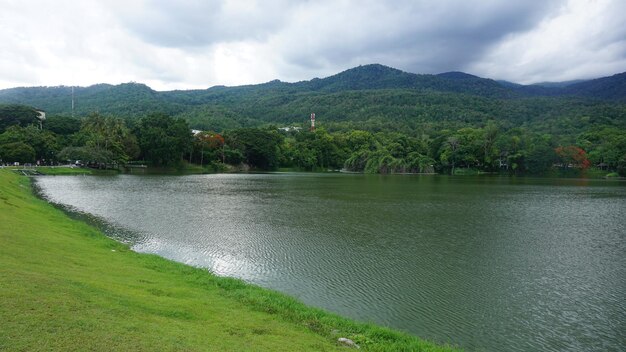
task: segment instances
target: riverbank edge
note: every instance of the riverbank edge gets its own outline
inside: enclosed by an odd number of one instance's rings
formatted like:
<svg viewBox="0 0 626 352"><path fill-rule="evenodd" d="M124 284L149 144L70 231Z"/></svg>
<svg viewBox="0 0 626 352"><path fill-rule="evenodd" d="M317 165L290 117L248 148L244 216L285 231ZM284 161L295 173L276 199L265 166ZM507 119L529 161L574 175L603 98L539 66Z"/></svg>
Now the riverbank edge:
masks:
<svg viewBox="0 0 626 352"><path fill-rule="evenodd" d="M165 293L172 290L169 284L145 283L145 276L159 276L161 280L175 282L178 290L193 292L203 304L207 304L205 296L219 298L223 304L241 306L237 316L248 316L261 314L264 320L284 326L290 332L278 331L265 341L263 332L250 337L254 346L242 344L245 339L237 333L227 334L219 344L233 347L218 350L333 350L341 347L336 340L341 337L350 338L367 351L456 351L453 347L436 345L408 334L370 324L356 322L304 304L289 296L232 278L218 277L203 269L195 268L153 255L135 253L126 246L107 237L100 231L80 221L71 219L63 212L35 196L29 179L8 170L0 170L0 214L4 214L0 223L0 279L2 283L0 291L0 319L9 326L0 333L0 349L15 350L63 349L68 350L79 350L85 347L84 341L91 340L91 350L111 350L110 342L91 339L95 329L100 329L98 322L107 321L122 326L128 321L135 321L135 330L146 333L133 333L132 346L157 346L163 350L206 350L208 345L202 345L202 336L187 337L179 331L176 344L163 344L163 340L169 341L176 336L163 335L163 331L171 331L171 326L179 326L179 313L168 316L157 325L151 324L142 325L141 321L152 317L144 312L160 311L162 302L149 300L136 307L133 303L125 308L122 316L107 313L108 307L91 307L91 289L80 290L82 286L105 285L118 279L108 270L103 270L99 279L85 283L75 278L103 268L93 266L104 265L108 269L115 268L136 267L137 271L129 269L137 278L129 274L123 277L123 281L132 281L132 293L122 286L115 292L116 300L133 300L135 290ZM73 295L62 295L61 306L79 307L71 314L86 317L76 322L63 315L57 315L59 307L49 303L29 308L39 312L24 312L30 305L24 302L46 302L49 293L71 291ZM265 331L266 323L257 325L245 320L239 327L236 323L229 323L228 331ZM190 322L191 331L205 331L207 339L220 333L212 330L221 327L203 328L208 321L199 319ZM177 302L184 317L195 313L185 311L185 305L198 305L198 299L186 301L180 298ZM32 334L40 329L58 325L65 326L60 333ZM67 266L68 259L65 250L79 247L86 253L71 253L71 262L81 262L79 266ZM21 278L36 276L43 281L31 288ZM315 342L289 340L296 333L310 338ZM124 347L123 341L117 341L117 348ZM29 258L38 253L45 258ZM154 328L160 335L147 333ZM103 333L109 339L120 337ZM32 218L38 214L44 216L36 220ZM124 331L110 333L125 335ZM104 261L94 260L106 256ZM41 322L41 315L48 317Z"/></svg>
<svg viewBox="0 0 626 352"><path fill-rule="evenodd" d="M219 170L213 169L209 166L204 167L187 165L181 168L169 167L171 168L155 167L149 167L138 169L140 171L108 169L110 170L93 169L81 167L55 166L17 167L0 167L0 169L21 170L26 171L25 175L32 171L31 176L40 174L54 176L58 175L62 176L69 175L115 175L119 174L162 175L176 175L219 174L246 173L272 173L276 172L329 173L356 174L366 175L368 173L340 170L310 171L293 168L280 168L276 170L254 170L238 168L231 166L227 169ZM624 181L626 177L620 176L614 172L609 172L601 170L591 170L589 174L567 173L562 173L557 170L552 172L541 175L521 175L507 174L495 172L484 172L471 169L467 169L459 168L455 174L451 175L440 173L402 173L380 174L368 174L386 176L392 175L409 176L468 176L513 177L573 179Z"/></svg>

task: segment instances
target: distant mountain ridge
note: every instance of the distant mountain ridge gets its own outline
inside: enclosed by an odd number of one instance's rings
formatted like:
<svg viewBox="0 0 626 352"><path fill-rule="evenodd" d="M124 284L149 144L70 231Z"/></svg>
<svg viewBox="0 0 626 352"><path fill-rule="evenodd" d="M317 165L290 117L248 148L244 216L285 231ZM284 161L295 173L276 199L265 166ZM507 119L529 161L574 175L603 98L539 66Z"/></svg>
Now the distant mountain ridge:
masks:
<svg viewBox="0 0 626 352"><path fill-rule="evenodd" d="M356 67L322 79L316 79L295 83L293 84L300 89L329 92L335 92L357 90L392 89L404 89L427 90L443 92L450 92L492 97L514 97L515 93L509 91L493 80L486 79L460 72L452 72L434 75L430 74L420 74L410 73L379 64L371 64Z"/></svg>
<svg viewBox="0 0 626 352"><path fill-rule="evenodd" d="M614 100L625 100L626 94L626 71L612 76L595 79L573 84L563 88L565 95L581 96L601 99Z"/></svg>
<svg viewBox="0 0 626 352"><path fill-rule="evenodd" d="M530 84L533 86L541 86L551 88L555 88L553 87L559 88L563 88L571 85L588 81L589 80L578 79L580 80L574 80L558 82L541 82Z"/></svg>
<svg viewBox="0 0 626 352"><path fill-rule="evenodd" d="M378 64L371 64L352 68L328 77L292 83L275 80L266 83L231 87L217 86L206 89L157 92L142 83L126 83L117 85L99 84L88 87L74 87L74 98L76 105L76 114L84 114L97 111L103 113L118 114L131 117L159 111L175 115L199 109L213 113L218 109L223 116L243 114L238 106L242 104L271 115L274 106L280 111L312 109L301 105L293 105L300 101L327 100L339 99L335 95L363 95L375 91L396 92L390 95L440 93L452 96L459 94L489 99L515 100L528 97L569 97L622 102L626 102L626 72L608 77L568 84L523 85L483 78L462 72L449 72L438 74L415 74ZM71 115L72 88L67 86L54 87L20 87L0 90L0 103L23 104L43 109L52 114ZM393 101L376 103L392 105Z"/></svg>

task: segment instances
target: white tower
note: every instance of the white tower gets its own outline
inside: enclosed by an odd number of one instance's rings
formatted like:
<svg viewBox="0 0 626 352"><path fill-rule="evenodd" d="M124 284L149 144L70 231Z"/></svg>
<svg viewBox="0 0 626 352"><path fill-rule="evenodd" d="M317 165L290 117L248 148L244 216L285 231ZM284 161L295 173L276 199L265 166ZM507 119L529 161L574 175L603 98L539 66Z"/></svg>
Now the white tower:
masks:
<svg viewBox="0 0 626 352"><path fill-rule="evenodd" d="M43 129L42 123L46 118L46 116L45 111L41 110L35 110L37 113L38 114L37 119L39 120L40 130Z"/></svg>

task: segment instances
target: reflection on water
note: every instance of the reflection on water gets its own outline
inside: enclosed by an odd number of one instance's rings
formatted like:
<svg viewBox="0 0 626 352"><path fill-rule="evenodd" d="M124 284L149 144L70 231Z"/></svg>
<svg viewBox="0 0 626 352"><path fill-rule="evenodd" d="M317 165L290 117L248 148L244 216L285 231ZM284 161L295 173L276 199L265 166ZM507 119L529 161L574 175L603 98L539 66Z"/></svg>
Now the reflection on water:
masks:
<svg viewBox="0 0 626 352"><path fill-rule="evenodd" d="M288 293L306 302L350 317L394 327L436 341L457 344L470 350L501 351L626 351L624 332L626 328L626 184L571 180L414 176L387 176L296 174L238 175L74 177L41 177L36 180L48 200L99 216L116 227L131 230L134 250L152 253Z"/></svg>

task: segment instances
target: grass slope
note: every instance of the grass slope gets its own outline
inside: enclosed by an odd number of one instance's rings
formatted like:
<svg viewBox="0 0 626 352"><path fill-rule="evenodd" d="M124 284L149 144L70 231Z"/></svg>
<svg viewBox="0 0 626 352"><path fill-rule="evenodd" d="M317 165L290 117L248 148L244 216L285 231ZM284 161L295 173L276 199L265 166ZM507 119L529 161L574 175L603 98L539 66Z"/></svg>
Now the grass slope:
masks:
<svg viewBox="0 0 626 352"><path fill-rule="evenodd" d="M351 337L367 351L453 351L451 348L436 346L412 336L371 325L358 323L307 306L282 294L250 285L235 279L216 277L205 270L194 268L155 256L131 252L128 247L106 237L98 230L84 223L70 219L61 211L32 195L28 178L0 169L0 350L63 350L204 351L331 351L348 349L337 344L337 337Z"/></svg>

